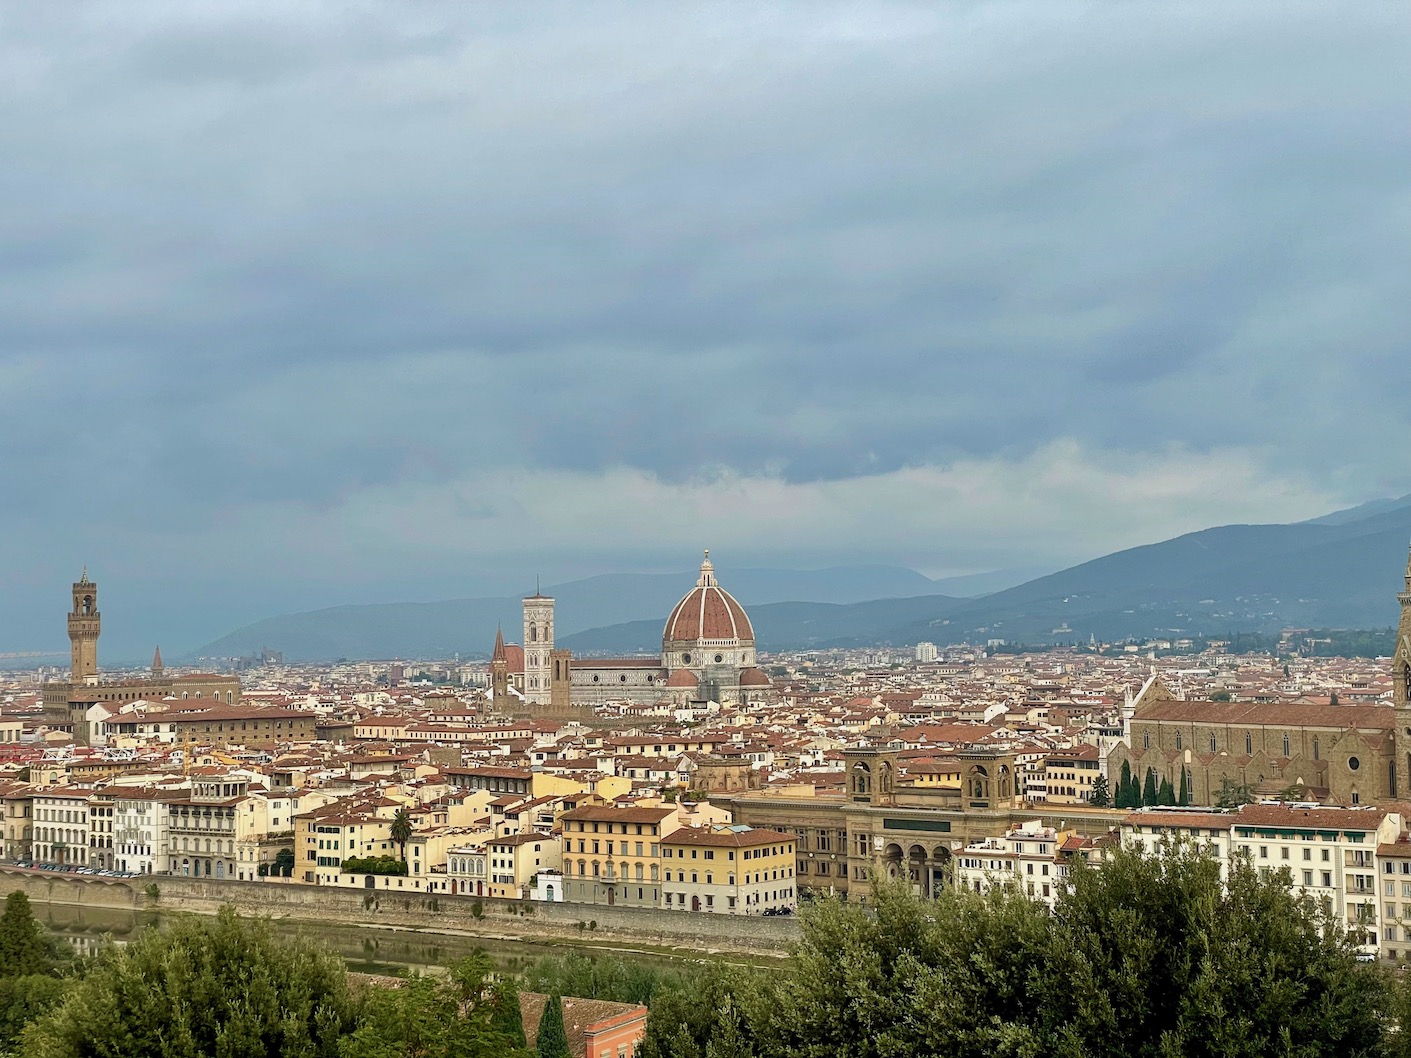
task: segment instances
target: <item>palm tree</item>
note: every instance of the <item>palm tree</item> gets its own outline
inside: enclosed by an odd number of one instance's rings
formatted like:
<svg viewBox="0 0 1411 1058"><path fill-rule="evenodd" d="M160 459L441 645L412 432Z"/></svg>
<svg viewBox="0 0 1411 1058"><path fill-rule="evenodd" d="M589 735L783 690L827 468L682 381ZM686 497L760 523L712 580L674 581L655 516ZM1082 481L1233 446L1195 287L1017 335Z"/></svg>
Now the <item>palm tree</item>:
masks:
<svg viewBox="0 0 1411 1058"><path fill-rule="evenodd" d="M413 828L409 812L405 806L396 810L391 822L390 833L392 840L398 844L402 861L406 861L405 845L413 833Z"/></svg>

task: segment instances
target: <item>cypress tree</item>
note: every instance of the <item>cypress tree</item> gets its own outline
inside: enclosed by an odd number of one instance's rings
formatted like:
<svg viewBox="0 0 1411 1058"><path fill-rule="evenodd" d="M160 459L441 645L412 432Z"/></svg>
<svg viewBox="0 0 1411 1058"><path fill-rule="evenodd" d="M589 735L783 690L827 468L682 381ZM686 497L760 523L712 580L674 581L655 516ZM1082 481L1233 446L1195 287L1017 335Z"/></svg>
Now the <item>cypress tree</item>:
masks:
<svg viewBox="0 0 1411 1058"><path fill-rule="evenodd" d="M1124 760L1121 767L1121 771L1118 783L1116 799L1116 807L1124 809L1135 807L1131 799L1131 792L1132 774L1129 762Z"/></svg>
<svg viewBox="0 0 1411 1058"><path fill-rule="evenodd" d="M1179 791L1178 798L1178 804L1182 806L1188 806L1190 803L1190 793L1187 769L1183 766L1181 770Z"/></svg>
<svg viewBox="0 0 1411 1058"><path fill-rule="evenodd" d="M572 1058L565 1030L561 997L556 994L549 998L540 1021L535 1049L540 1058Z"/></svg>
<svg viewBox="0 0 1411 1058"><path fill-rule="evenodd" d="M1158 800L1158 789L1156 775L1154 768L1148 768L1141 796L1141 805L1156 805Z"/></svg>
<svg viewBox="0 0 1411 1058"><path fill-rule="evenodd" d="M27 895L21 891L14 891L6 897L3 914L0 914L0 977L13 977L49 973L53 967L49 946L34 915Z"/></svg>
<svg viewBox="0 0 1411 1058"><path fill-rule="evenodd" d="M1164 806L1171 806L1176 804L1175 795L1172 785L1168 777L1162 777L1159 788L1157 804Z"/></svg>
<svg viewBox="0 0 1411 1058"><path fill-rule="evenodd" d="M496 983L493 999L494 1011L491 1020L492 1028L502 1033L514 1047L524 1048L526 1044L518 988L513 977L503 976Z"/></svg>

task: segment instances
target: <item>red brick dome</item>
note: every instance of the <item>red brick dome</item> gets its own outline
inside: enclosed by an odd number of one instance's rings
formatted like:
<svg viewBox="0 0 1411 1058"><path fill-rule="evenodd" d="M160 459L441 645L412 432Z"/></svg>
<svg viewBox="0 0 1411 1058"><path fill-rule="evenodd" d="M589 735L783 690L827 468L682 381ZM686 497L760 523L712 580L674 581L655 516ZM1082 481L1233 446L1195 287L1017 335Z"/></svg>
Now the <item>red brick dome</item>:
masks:
<svg viewBox="0 0 1411 1058"><path fill-rule="evenodd" d="M676 606L667 619L663 635L663 643L732 642L754 644L754 634L752 626L742 606L716 582L708 551L697 584Z"/></svg>
<svg viewBox="0 0 1411 1058"><path fill-rule="evenodd" d="M749 667L740 674L740 687L772 687L772 682L767 674L758 667Z"/></svg>
<svg viewBox="0 0 1411 1058"><path fill-rule="evenodd" d="M683 668L674 672L667 681L666 686L670 688L695 688L699 686L699 681L691 670Z"/></svg>

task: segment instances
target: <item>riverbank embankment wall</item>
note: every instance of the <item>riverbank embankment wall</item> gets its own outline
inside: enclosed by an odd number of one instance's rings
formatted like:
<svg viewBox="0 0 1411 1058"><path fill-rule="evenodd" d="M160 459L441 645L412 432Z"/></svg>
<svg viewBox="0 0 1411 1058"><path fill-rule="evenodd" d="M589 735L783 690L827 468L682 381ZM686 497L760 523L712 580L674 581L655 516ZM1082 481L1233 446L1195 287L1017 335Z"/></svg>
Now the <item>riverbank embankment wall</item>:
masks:
<svg viewBox="0 0 1411 1058"><path fill-rule="evenodd" d="M120 879L0 868L0 894L22 889L34 902L130 910L155 910L213 914L228 903L243 913L297 921L324 922L502 938L595 940L606 945L663 947L785 956L799 937L798 921L791 917L770 918L567 903L529 902L377 890L340 889L281 881L250 882L159 876Z"/></svg>

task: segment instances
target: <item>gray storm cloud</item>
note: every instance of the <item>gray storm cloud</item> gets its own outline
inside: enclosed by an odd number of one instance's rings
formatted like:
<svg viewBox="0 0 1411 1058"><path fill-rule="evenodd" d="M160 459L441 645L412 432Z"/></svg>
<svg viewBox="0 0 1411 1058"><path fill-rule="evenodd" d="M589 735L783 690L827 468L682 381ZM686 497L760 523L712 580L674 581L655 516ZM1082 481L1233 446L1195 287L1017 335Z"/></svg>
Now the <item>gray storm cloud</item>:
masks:
<svg viewBox="0 0 1411 1058"><path fill-rule="evenodd" d="M1401 77L1411 29L1394 5L1279 4L627 5L95 5L0 7L0 485L9 499L0 545L21 559L0 612L0 642L27 642L78 562L106 566L156 628L243 617L299 606L436 593L510 561L571 574L681 561L706 536L752 562L901 561L933 573L1070 561L1220 521L1292 519L1411 486L1400 437L1407 427L1411 108Z"/></svg>

